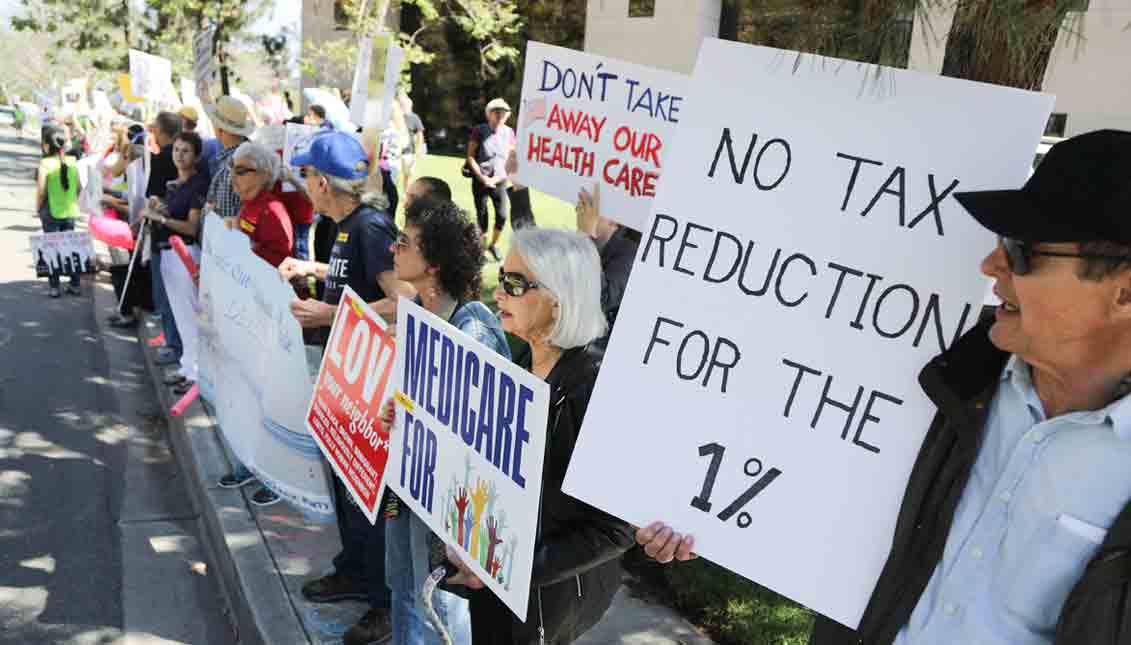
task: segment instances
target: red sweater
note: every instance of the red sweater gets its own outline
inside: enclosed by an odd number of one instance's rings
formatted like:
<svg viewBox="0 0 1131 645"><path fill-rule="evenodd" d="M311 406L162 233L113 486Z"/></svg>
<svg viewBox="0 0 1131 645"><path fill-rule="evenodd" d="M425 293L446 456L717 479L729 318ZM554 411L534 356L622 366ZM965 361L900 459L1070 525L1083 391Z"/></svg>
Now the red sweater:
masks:
<svg viewBox="0 0 1131 645"><path fill-rule="evenodd" d="M282 202L274 191L263 190L252 201L243 203L239 218L239 229L250 237L252 251L273 266L278 267L284 259L291 255L294 243L294 233L290 215Z"/></svg>

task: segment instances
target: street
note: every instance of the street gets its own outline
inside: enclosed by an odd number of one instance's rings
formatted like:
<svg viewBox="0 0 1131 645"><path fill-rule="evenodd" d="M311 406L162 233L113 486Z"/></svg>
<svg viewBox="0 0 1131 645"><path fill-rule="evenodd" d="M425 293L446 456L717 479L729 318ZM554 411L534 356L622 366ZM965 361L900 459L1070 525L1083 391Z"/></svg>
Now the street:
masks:
<svg viewBox="0 0 1131 645"><path fill-rule="evenodd" d="M104 323L114 306L113 292L105 272L95 282L84 276L82 295L48 299L46 279L36 279L26 238L41 231L34 210L34 171L40 152L30 137L19 139L11 125L0 124L0 605L0 643L236 643L222 599L199 542L199 521L166 438L167 429L135 334L111 329Z"/></svg>

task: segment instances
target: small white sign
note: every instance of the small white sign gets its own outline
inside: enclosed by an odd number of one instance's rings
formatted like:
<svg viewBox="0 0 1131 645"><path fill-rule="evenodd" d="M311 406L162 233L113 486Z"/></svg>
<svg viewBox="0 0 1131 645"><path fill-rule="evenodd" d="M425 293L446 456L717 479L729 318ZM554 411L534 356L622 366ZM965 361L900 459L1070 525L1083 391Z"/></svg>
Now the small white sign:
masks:
<svg viewBox="0 0 1131 645"><path fill-rule="evenodd" d="M90 233L86 231L70 231L40 234L29 236L29 242L36 271L37 277L45 277L51 275L69 275L73 273L93 273L95 269L95 256Z"/></svg>
<svg viewBox="0 0 1131 645"><path fill-rule="evenodd" d="M1049 95L842 61L711 39L702 45L679 128L601 371L565 481L564 491L639 526L658 519L695 536L697 553L851 627L857 626L889 551L897 515L910 470L936 408L919 388L918 374L926 363L976 323L985 291L978 264L996 242L954 199L955 192L1019 187L1054 100ZM594 473L616 473L616 485ZM977 114L955 126L954 115Z"/></svg>
<svg viewBox="0 0 1131 645"><path fill-rule="evenodd" d="M592 191L599 186L602 215L638 230L646 223L674 133L685 114L688 76L531 41L527 47L521 106L517 131L518 182L538 189L573 204L581 187Z"/></svg>
<svg viewBox="0 0 1131 645"><path fill-rule="evenodd" d="M135 96L150 99L155 101L167 99L172 86L171 75L171 60L150 54L138 50L130 49L129 54L131 93Z"/></svg>

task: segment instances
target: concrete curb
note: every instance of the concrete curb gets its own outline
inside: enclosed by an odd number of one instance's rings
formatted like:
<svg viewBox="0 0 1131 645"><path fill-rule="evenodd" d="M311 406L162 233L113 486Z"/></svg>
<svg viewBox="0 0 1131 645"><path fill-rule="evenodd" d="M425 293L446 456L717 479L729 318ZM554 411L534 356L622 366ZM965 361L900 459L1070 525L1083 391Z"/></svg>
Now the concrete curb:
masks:
<svg viewBox="0 0 1131 645"><path fill-rule="evenodd" d="M186 479L194 511L199 514L203 531L202 539L209 561L232 615L239 641L243 645L311 645L311 641L279 574L278 568L242 489L222 489L216 483L221 476L230 471L231 465L219 436L220 428L199 398L179 417L172 417L168 412L177 399L163 384L164 370L154 363L154 351L148 347L148 339L156 335L155 330L142 322L138 335L143 347L146 365L168 424L170 441L173 452Z"/></svg>

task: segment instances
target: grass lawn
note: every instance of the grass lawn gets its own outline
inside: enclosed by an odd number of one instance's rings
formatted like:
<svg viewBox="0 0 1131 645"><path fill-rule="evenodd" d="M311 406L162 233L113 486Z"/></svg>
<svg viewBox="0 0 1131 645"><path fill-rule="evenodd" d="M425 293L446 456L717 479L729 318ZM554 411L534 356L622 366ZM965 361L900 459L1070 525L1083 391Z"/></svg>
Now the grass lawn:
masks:
<svg viewBox="0 0 1131 645"><path fill-rule="evenodd" d="M464 157L437 155L429 155L417 163L415 177L434 176L447 182L452 189L454 201L474 220L475 212L471 191L471 179L460 175ZM532 189L531 201L537 225L546 228L560 228L576 230L576 222L573 205ZM494 309L493 292L497 283L498 264L488 259L483 275L483 302ZM511 229L509 221L498 243L499 254L504 258L509 247ZM493 207L489 206L490 223L493 227L494 219ZM403 226L403 212L398 217L398 224Z"/></svg>
<svg viewBox="0 0 1131 645"><path fill-rule="evenodd" d="M661 567L642 560L638 549L626 557L626 567L644 581L651 591L659 594L663 601L677 608L688 618L708 631L718 644L803 645L808 642L808 633L812 623L812 614L805 608L704 560ZM447 182L452 189L454 201L475 218L469 179L460 175L464 157L429 155L419 162L416 168L416 176L435 176ZM574 205L533 190L530 198L538 226L575 230ZM483 302L493 308L498 264L489 260L484 269ZM499 251L505 258L511 231L509 223L500 239ZM398 220L403 225L403 214Z"/></svg>

